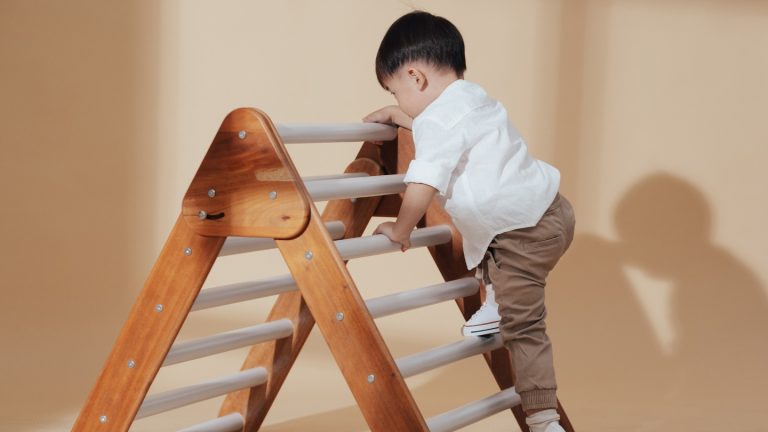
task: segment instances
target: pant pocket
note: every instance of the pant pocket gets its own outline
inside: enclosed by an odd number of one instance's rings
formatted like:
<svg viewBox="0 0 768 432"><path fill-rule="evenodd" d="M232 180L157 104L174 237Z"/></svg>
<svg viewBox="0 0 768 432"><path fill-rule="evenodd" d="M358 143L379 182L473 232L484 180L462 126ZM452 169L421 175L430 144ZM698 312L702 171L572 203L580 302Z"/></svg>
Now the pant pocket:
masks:
<svg viewBox="0 0 768 432"><path fill-rule="evenodd" d="M543 240L534 241L522 244L524 248L529 251L537 250L547 248L554 246L561 246L563 236L560 233L554 236Z"/></svg>

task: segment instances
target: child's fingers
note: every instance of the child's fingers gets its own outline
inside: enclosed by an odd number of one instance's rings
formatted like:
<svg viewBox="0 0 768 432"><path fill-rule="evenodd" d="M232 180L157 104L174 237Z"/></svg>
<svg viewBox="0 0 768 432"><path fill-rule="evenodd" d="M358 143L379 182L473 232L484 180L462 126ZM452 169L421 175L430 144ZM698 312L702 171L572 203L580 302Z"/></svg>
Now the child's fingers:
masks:
<svg viewBox="0 0 768 432"><path fill-rule="evenodd" d="M386 118L378 112L374 112L366 116L362 119L363 122L368 123L382 123L386 121Z"/></svg>

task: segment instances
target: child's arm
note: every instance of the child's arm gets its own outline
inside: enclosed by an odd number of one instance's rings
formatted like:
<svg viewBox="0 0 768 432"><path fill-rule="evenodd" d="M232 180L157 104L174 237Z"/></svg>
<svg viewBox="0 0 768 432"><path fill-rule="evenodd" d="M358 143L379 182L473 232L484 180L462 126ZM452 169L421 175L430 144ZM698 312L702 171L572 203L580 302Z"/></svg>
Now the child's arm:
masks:
<svg viewBox="0 0 768 432"><path fill-rule="evenodd" d="M409 183L406 189L396 222L386 222L381 224L374 230L374 234L383 234L389 238L393 242L400 243L402 252L410 248L410 236L411 232L424 215L432 200L437 192L437 189L425 184L417 183Z"/></svg>
<svg viewBox="0 0 768 432"><path fill-rule="evenodd" d="M412 129L412 125L413 119L406 114L396 105L391 105L380 109L369 114L363 118L363 122L394 124L408 129Z"/></svg>

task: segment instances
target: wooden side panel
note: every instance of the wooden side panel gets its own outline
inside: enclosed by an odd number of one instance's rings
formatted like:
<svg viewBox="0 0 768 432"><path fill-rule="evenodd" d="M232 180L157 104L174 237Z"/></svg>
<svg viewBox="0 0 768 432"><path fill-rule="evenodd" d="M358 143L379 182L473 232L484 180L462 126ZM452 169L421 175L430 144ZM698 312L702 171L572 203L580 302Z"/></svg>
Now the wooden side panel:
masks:
<svg viewBox="0 0 768 432"><path fill-rule="evenodd" d="M300 293L290 292L279 296L267 319L269 321L285 318L292 320L294 327L294 333L292 339L260 344L253 346L244 363L243 369L261 366L266 368L269 373L266 385L229 394L221 407L220 416L239 411L245 419L245 432L259 430L273 402L313 327L315 322ZM380 197L371 197L354 200L334 200L327 203L322 217L323 221L342 221L346 227L344 238L358 237L362 234L380 201ZM361 158L351 163L344 172L364 172L370 175L378 175L382 172L380 166L369 159Z"/></svg>
<svg viewBox="0 0 768 432"><path fill-rule="evenodd" d="M323 212L322 221L332 221L336 220L344 222L345 227L344 238L349 238L360 237L369 223L376 208L378 207L382 197L378 196L359 198L355 200L335 200L328 202ZM359 158L354 161L345 169L345 173L366 173L371 176L380 175L382 174L381 166L373 160L365 158Z"/></svg>
<svg viewBox="0 0 768 432"><path fill-rule="evenodd" d="M120 334L101 374L73 428L79 431L99 430L118 431L128 429L210 270L227 236L255 236L285 238L294 236L304 230L309 220L309 198L269 118L263 112L253 109L238 109L229 114L224 121L185 196L181 214L163 249ZM298 321L311 319L305 308L294 313ZM200 209L213 218L199 218Z"/></svg>
<svg viewBox="0 0 768 432"><path fill-rule="evenodd" d="M309 225L302 235L292 240L278 240L277 243L318 325L368 424L373 431L428 431L427 426L411 394L345 266L313 205Z"/></svg>
<svg viewBox="0 0 768 432"><path fill-rule="evenodd" d="M269 321L279 320L284 318L292 321L294 329L293 337L259 344L252 347L243 365L243 370L261 366L268 370L268 380L264 385L231 393L225 398L219 413L219 417L235 412L239 412L245 420L244 431L255 431L259 429L266 416L300 351L307 339L314 325L314 320L299 291L295 291L279 295L267 319Z"/></svg>
<svg viewBox="0 0 768 432"><path fill-rule="evenodd" d="M126 431L130 426L153 380L182 325L225 240L223 237L203 237L193 232L183 220L179 217L120 334L97 382L73 427L72 431Z"/></svg>
<svg viewBox="0 0 768 432"><path fill-rule="evenodd" d="M242 108L232 112L225 118L184 198L182 212L185 220L198 234L212 236L239 236L285 238L293 237L303 230L307 223L309 212L309 199L302 191L293 165L269 118L261 111L250 108ZM204 211L210 219L201 219L199 211Z"/></svg>

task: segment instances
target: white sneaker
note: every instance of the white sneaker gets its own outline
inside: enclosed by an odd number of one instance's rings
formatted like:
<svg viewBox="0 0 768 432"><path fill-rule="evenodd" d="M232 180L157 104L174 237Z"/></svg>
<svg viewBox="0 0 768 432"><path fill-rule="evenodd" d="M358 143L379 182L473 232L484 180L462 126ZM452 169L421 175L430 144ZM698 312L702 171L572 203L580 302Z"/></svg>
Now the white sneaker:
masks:
<svg viewBox="0 0 768 432"><path fill-rule="evenodd" d="M564 428L560 425L558 421L554 421L554 422L549 423L544 431L545 432L565 432Z"/></svg>
<svg viewBox="0 0 768 432"><path fill-rule="evenodd" d="M559 423L560 418L555 409L551 409L538 412L526 418L526 423L529 427L530 432L566 432Z"/></svg>
<svg viewBox="0 0 768 432"><path fill-rule="evenodd" d="M489 335L499 333L499 326L500 316L498 312L498 305L495 301L495 296L491 283L486 286L486 299L482 306L475 312L462 328L462 334L465 336L476 336Z"/></svg>
<svg viewBox="0 0 768 432"><path fill-rule="evenodd" d="M543 425L529 425L529 432L565 432L564 428L560 425L558 421L553 421Z"/></svg>

